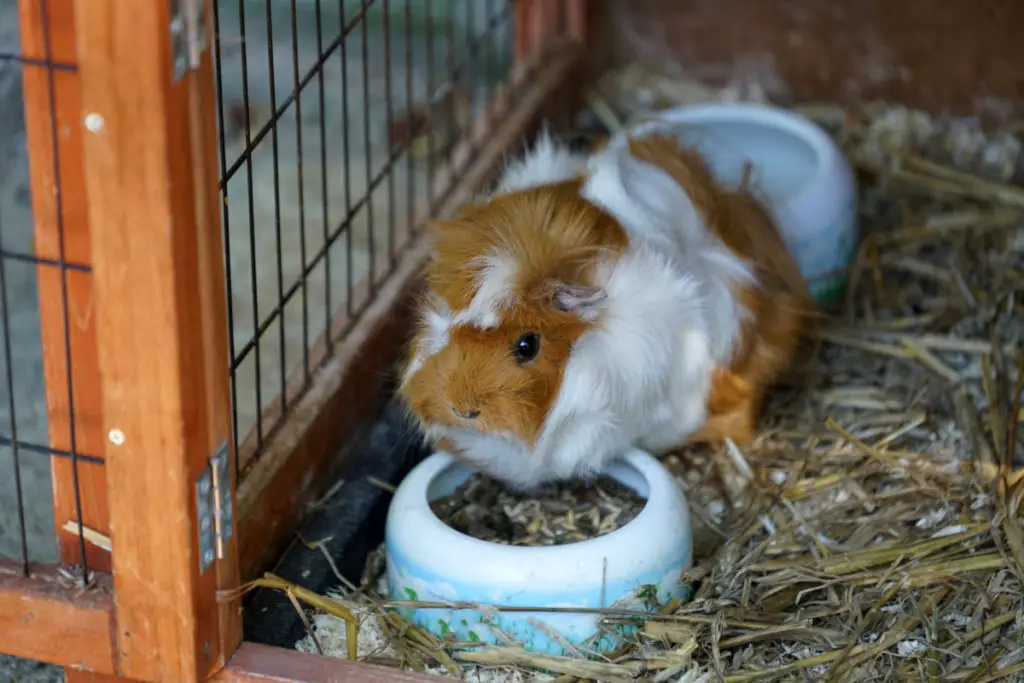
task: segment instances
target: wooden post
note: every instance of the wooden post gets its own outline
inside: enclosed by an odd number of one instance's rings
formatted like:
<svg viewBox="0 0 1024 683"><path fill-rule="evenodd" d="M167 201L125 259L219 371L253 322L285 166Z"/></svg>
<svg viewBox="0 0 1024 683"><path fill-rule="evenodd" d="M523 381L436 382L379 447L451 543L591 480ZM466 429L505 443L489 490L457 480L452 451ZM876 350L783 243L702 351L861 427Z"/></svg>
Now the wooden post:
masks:
<svg viewBox="0 0 1024 683"><path fill-rule="evenodd" d="M116 670L116 643L112 601L108 582L102 576L93 589L84 589L62 585L60 573L51 567L34 566L31 578L20 576L20 565L12 568L9 561L0 560L0 651L92 672L110 674Z"/></svg>
<svg viewBox="0 0 1024 683"><path fill-rule="evenodd" d="M223 443L228 445L231 509L235 512L231 521L232 533L227 552L215 565L217 591L234 591L241 582L238 522L237 473L238 445L233 441L230 368L231 358L228 330L226 271L222 223L222 201L219 187L220 169L217 153L219 141L215 116L217 95L214 78L213 52L205 48L197 69L188 81L192 155L195 202L196 225L199 235L198 250L202 323L200 332L207 366L203 376L206 382L208 433L208 448L211 453ZM217 609L220 641L215 669L225 665L243 640L240 599L224 603ZM200 17L206 27L206 35L215 36L212 1L199 2L201 9Z"/></svg>
<svg viewBox="0 0 1024 683"><path fill-rule="evenodd" d="M588 20L587 7L588 0L563 0L566 6L567 22L566 30L569 38L583 45L587 44L587 24Z"/></svg>
<svg viewBox="0 0 1024 683"><path fill-rule="evenodd" d="M538 0L509 0L515 2L514 25L515 57L517 62L524 62L534 56L539 49L538 23L542 17Z"/></svg>
<svg viewBox="0 0 1024 683"><path fill-rule="evenodd" d="M539 56L550 38L568 38L580 43L586 43L586 3L591 0L510 0L515 3L514 24L515 56L517 62L523 62Z"/></svg>
<svg viewBox="0 0 1024 683"><path fill-rule="evenodd" d="M80 541L79 536L63 527L69 520L104 534L109 534L105 471L100 463L79 460L78 455L100 456L104 448L104 439L91 272L91 246L87 208L80 118L81 98L74 27L75 0L20 0L19 8L22 54L38 63L26 65L23 76L25 119L29 154L36 257L41 260L37 268L42 345L47 397L50 448L76 457L51 457L55 525L61 562L81 565L83 544L89 570L110 571L110 552ZM59 63L59 69L44 63Z"/></svg>
<svg viewBox="0 0 1024 683"><path fill-rule="evenodd" d="M171 9L190 4L133 0L77 0L75 17L85 132L84 148L91 236L99 364L103 390L102 408L110 520L120 675L131 679L193 683L221 667L240 642L239 606L217 603L216 590L237 588L236 533L224 547L224 557L204 571L201 564L197 483L219 445L230 445L227 334L212 104L211 63L207 40L199 65L176 80ZM209 1L198 4L209 27Z"/></svg>
<svg viewBox="0 0 1024 683"><path fill-rule="evenodd" d="M304 653L291 649L272 647L249 642L243 645L226 668L222 669L214 679L214 683L430 683L445 680L436 676L393 668Z"/></svg>
<svg viewBox="0 0 1024 683"><path fill-rule="evenodd" d="M65 683L137 683L133 680L118 676L113 675L82 671L65 668Z"/></svg>

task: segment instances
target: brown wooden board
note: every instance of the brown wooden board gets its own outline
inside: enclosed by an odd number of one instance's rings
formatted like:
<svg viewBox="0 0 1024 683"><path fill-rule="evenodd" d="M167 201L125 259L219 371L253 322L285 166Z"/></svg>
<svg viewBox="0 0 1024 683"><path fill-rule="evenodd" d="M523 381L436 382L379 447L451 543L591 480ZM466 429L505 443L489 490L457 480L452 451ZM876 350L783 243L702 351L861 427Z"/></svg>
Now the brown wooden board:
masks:
<svg viewBox="0 0 1024 683"><path fill-rule="evenodd" d="M135 683L134 679L130 679L114 675L102 674L71 669L65 669L65 683Z"/></svg>
<svg viewBox="0 0 1024 683"><path fill-rule="evenodd" d="M221 195L219 188L218 134L215 115L217 93L214 81L213 52L207 49L202 52L199 67L187 82L187 107L189 115L190 143L193 170L192 175L198 253L202 351L206 363L203 374L207 411L207 453L213 453L226 442L231 461L227 469L231 480L232 510L237 510L236 446L233 442L231 415L227 298L223 235ZM242 641L242 622L239 603L219 603L217 632L220 640L214 667L222 666ZM225 554L215 565L217 591L230 591L239 586L237 514L232 520L232 536ZM214 35L213 2L207 2L204 17L208 35Z"/></svg>
<svg viewBox="0 0 1024 683"><path fill-rule="evenodd" d="M993 120L1009 120L1024 113L1024 83L1018 66L1024 61L1024 43L1019 39L1024 26L1024 4L1016 0L902 0L863 0L839 2L832 0L610 0L597 4L604 16L603 40L590 42L595 49L610 50L619 61L638 57L665 74L689 74L718 82L743 73L760 79L769 89L799 101L836 101L847 104L879 98L938 113L981 116Z"/></svg>
<svg viewBox="0 0 1024 683"><path fill-rule="evenodd" d="M34 565L30 579L21 575L21 564L0 560L0 652L74 668L108 674L116 671L115 636L113 618L113 606L109 578L99 575L95 585L89 588L75 586L54 567Z"/></svg>
<svg viewBox="0 0 1024 683"><path fill-rule="evenodd" d="M391 668L354 662L250 643L243 643L225 668L220 671L212 680L217 683L371 683L379 682L412 683L428 683L444 680L439 677L413 673Z"/></svg>
<svg viewBox="0 0 1024 683"><path fill-rule="evenodd" d="M28 143L36 256L51 261L37 267L50 448L77 455L100 456L105 444L95 321L95 303L91 274L80 270L65 270L55 264L61 261L86 267L91 265L91 248L83 160L80 80L76 71L56 70L37 64L27 64L23 74L26 134ZM103 465L60 457L51 458L55 525L61 560L70 564L81 564L81 543L78 535L63 528L69 520L104 534L110 533ZM75 0L19 0L20 26L24 57L70 65L76 65ZM90 570L110 571L110 553L86 542L86 556ZM75 494L76 482L81 506L80 519Z"/></svg>
<svg viewBox="0 0 1024 683"><path fill-rule="evenodd" d="M172 82L170 3L140 3L135 0L90 0L76 4L76 25L82 93L82 117L90 123L84 142L100 372L103 384L102 408L105 451L121 675L129 678L187 683L203 680L226 659L237 640L238 606L217 603L217 588L230 589L234 568L201 570L196 484L216 445L228 439L226 412L226 353L223 282L213 264L220 253L218 215L212 199L216 181L208 155L212 155L209 99L197 101L197 91L211 90L208 54L199 68ZM227 564L234 564L235 543L227 544Z"/></svg>

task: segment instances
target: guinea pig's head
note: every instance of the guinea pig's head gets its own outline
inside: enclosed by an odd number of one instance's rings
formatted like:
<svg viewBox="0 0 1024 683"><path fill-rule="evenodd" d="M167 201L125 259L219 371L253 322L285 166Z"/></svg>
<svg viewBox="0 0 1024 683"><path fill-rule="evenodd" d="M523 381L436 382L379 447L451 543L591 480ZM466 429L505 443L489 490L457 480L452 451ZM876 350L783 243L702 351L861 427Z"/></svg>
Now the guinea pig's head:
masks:
<svg viewBox="0 0 1024 683"><path fill-rule="evenodd" d="M602 258L625 247L625 234L614 220L579 196L579 183L573 181L510 193L467 208L454 220L432 224L433 256L426 270L427 290L420 307L420 324L411 345L400 391L410 412L428 435L442 435L448 430L473 430L534 444L557 397L575 344L598 322L607 296L598 283L597 265Z"/></svg>

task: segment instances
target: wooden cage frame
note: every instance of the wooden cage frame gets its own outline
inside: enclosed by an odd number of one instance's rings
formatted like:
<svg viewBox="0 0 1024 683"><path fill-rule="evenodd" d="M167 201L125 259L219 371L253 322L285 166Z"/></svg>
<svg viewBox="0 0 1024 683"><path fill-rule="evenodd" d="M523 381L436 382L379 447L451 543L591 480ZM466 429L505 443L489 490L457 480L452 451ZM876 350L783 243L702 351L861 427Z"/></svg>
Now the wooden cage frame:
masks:
<svg viewBox="0 0 1024 683"><path fill-rule="evenodd" d="M68 71L26 66L23 79L37 256L89 265L90 271L37 268L51 447L65 451L102 454L103 463L55 458L52 471L56 531L62 564L82 565L82 553L96 577L88 588L68 585L57 567L34 566L30 579L0 560L0 650L66 667L68 683L130 681L314 681L429 680L426 676L242 642L240 603L223 600L280 554L321 477L298 478L295 472L325 472L344 434L371 416L376 407L354 400L386 374L407 334L407 303L427 251L415 240L353 329L314 375L313 383L239 485L228 466L234 511L230 535L210 569L200 571L195 485L215 452L237 453L232 440L224 272L211 41L200 42L191 67L178 81L172 77L172 5L190 7L212 37L212 0L45 0L19 0L22 52L28 61L76 65ZM547 0L514 0L515 62L508 81L496 92L484 116L473 123L434 180L442 214L450 213L497 170L506 151L557 102L562 108L577 89L562 87L582 74L587 0L564 0L567 36L551 41L558 5ZM113 550L82 541L66 521L80 519L82 526L109 538ZM75 324L67 326L76 358L66 359L63 290ZM312 346L310 354L324 359L323 341ZM341 314L332 322L338 330L347 322Z"/></svg>

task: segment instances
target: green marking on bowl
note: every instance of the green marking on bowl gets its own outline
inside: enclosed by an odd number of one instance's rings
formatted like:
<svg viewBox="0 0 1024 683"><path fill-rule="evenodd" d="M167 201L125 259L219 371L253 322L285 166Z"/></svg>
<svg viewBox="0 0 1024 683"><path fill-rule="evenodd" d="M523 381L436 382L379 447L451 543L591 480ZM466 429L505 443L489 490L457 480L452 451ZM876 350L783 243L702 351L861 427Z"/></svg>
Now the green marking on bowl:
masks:
<svg viewBox="0 0 1024 683"><path fill-rule="evenodd" d="M843 296L848 279L847 274L838 274L815 282L810 285L811 294L814 300L819 303L830 303L839 299Z"/></svg>

